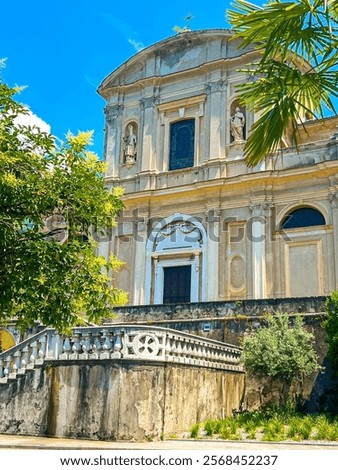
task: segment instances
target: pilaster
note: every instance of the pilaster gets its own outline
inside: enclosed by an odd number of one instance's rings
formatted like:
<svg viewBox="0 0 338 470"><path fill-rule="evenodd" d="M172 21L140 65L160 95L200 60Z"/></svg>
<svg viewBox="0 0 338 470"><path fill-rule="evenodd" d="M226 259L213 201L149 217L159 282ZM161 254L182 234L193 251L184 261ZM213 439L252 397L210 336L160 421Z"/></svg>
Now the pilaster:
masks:
<svg viewBox="0 0 338 470"><path fill-rule="evenodd" d="M142 123L142 143L141 166L141 171L148 171L154 169L155 161L155 151L154 144L156 141L156 137L154 134L157 128L156 123L156 105L159 101L159 95L152 95L152 96L140 99L139 101L141 109Z"/></svg>
<svg viewBox="0 0 338 470"><path fill-rule="evenodd" d="M209 123L208 127L210 131L209 138L209 159L219 159L222 154L222 116L224 116L223 101L222 97L225 92L226 94L227 84L227 79L221 79L215 82L211 82L207 83L205 89L208 96L209 118Z"/></svg>
<svg viewBox="0 0 338 470"><path fill-rule="evenodd" d="M206 279L202 279L202 282L207 282L207 301L215 301L219 299L219 260L220 238L220 208L215 209L207 209L205 215L206 215L207 235L208 239L207 250L207 274Z"/></svg>
<svg viewBox="0 0 338 470"><path fill-rule="evenodd" d="M267 284L267 263L266 248L267 244L266 242L268 230L267 226L268 222L267 219L271 217L272 204L268 202L259 202L250 204L250 209L252 213L251 226L252 259L252 266L253 274L252 272L253 286L253 299L259 299L266 298Z"/></svg>
<svg viewBox="0 0 338 470"><path fill-rule="evenodd" d="M338 289L338 193L333 189L329 195L329 200L331 204L332 215L333 235L333 241L334 261L335 286L335 289Z"/></svg>
<svg viewBox="0 0 338 470"><path fill-rule="evenodd" d="M146 266L146 253L147 233L147 229L149 221L149 217L140 217L135 227L136 228L135 232L134 230L135 236L134 244L135 248L133 264L134 268L133 305L141 305L145 303L144 281Z"/></svg>
<svg viewBox="0 0 338 470"><path fill-rule="evenodd" d="M120 104L115 105L110 105L106 106L105 111L106 128L105 139L105 160L108 164L108 168L106 174L107 177L112 176L119 176L120 155L120 151L121 147L120 144L122 136L122 118L124 106Z"/></svg>

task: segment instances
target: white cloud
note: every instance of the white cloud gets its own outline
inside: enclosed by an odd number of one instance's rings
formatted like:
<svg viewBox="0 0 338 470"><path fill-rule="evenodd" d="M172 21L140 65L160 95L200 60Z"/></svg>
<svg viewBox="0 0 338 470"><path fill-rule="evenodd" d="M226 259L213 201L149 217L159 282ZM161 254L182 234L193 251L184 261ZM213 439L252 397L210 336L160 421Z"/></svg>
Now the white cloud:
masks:
<svg viewBox="0 0 338 470"><path fill-rule="evenodd" d="M18 115L15 119L15 123L19 125L32 126L39 128L42 132L50 133L51 129L50 125L33 113L27 108L26 108L28 112L27 114L22 114Z"/></svg>
<svg viewBox="0 0 338 470"><path fill-rule="evenodd" d="M139 52L145 48L145 46L141 41L137 41L133 39L127 39L129 43L133 46L136 52Z"/></svg>
<svg viewBox="0 0 338 470"><path fill-rule="evenodd" d="M132 37L137 37L137 32L132 29L126 22L115 16L105 13L101 13L101 15L104 19L106 21L115 27L122 35L128 42L128 43L132 45L136 52L140 51L146 47L142 42L135 39Z"/></svg>

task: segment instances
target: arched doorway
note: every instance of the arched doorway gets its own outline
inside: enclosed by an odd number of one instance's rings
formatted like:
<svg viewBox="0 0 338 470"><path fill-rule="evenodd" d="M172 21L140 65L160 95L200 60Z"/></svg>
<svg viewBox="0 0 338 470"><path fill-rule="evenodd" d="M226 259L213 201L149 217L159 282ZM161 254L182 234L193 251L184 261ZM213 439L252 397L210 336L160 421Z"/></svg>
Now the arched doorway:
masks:
<svg viewBox="0 0 338 470"><path fill-rule="evenodd" d="M205 301L206 297L206 266L205 257L207 237L203 225L194 217L179 213L162 220L152 231L147 242L146 255L145 304L151 304L176 303Z"/></svg>

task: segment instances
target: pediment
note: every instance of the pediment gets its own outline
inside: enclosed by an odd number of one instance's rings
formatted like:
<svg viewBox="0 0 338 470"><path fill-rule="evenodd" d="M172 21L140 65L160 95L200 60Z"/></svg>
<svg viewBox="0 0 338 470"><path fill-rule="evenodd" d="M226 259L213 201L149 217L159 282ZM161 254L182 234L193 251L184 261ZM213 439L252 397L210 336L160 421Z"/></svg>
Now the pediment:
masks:
<svg viewBox="0 0 338 470"><path fill-rule="evenodd" d="M168 76L169 75L182 72L200 67L210 62L214 62L219 60L230 59L244 54L253 49L247 49L243 50L239 48L239 40L231 40L233 35L233 31L225 29L207 30L182 33L157 43L141 51L133 56L105 78L97 91L104 96L107 89L122 86L127 86L148 78Z"/></svg>

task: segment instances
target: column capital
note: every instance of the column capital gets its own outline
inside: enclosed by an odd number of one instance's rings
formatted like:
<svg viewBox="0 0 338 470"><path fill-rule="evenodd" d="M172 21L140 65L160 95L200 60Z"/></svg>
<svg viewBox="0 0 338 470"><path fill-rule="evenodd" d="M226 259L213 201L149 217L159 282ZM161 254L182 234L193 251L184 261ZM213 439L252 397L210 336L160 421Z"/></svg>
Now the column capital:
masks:
<svg viewBox="0 0 338 470"><path fill-rule="evenodd" d="M104 110L106 118L106 120L108 123L112 123L118 116L122 115L124 107L124 106L120 104L115 104L117 105L107 105Z"/></svg>
<svg viewBox="0 0 338 470"><path fill-rule="evenodd" d="M225 78L214 82L208 82L205 86L205 90L207 94L211 94L211 93L223 91L227 86L228 82L229 81Z"/></svg>
<svg viewBox="0 0 338 470"><path fill-rule="evenodd" d="M158 104L160 100L160 96L158 95L152 95L152 96L140 99L139 102L142 109L152 108L156 106L156 104Z"/></svg>
<svg viewBox="0 0 338 470"><path fill-rule="evenodd" d="M271 217L272 213L272 208L274 207L273 203L269 202L260 202L258 203L252 203L250 204L250 208L253 217Z"/></svg>
<svg viewBox="0 0 338 470"><path fill-rule="evenodd" d="M213 208L207 208L206 206L205 210L205 214L206 222L209 223L220 222L221 209L219 207Z"/></svg>
<svg viewBox="0 0 338 470"><path fill-rule="evenodd" d="M332 191L328 196L328 198L330 202L333 209L337 209L338 207L338 192L334 191Z"/></svg>

